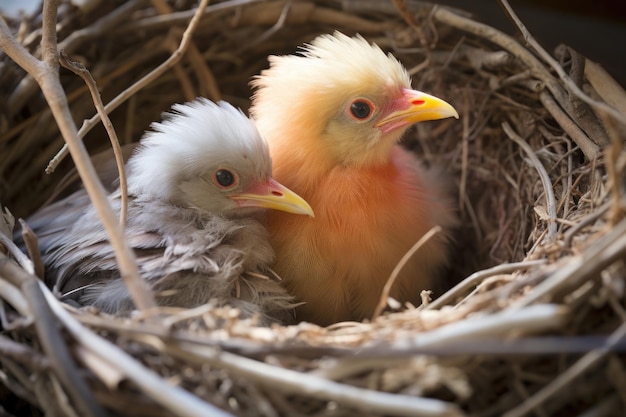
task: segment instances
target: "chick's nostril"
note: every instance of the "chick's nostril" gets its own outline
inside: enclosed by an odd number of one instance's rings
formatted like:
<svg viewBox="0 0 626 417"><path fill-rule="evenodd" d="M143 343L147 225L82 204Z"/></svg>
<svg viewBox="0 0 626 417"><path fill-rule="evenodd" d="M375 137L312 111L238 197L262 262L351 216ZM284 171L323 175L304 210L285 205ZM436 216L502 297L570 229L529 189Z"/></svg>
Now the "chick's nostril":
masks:
<svg viewBox="0 0 626 417"><path fill-rule="evenodd" d="M279 197L283 197L283 194L281 192L277 191L272 191L272 194L275 196Z"/></svg>
<svg viewBox="0 0 626 417"><path fill-rule="evenodd" d="M425 102L424 100L416 99L412 100L411 99L411 103L416 106L419 106L424 104Z"/></svg>

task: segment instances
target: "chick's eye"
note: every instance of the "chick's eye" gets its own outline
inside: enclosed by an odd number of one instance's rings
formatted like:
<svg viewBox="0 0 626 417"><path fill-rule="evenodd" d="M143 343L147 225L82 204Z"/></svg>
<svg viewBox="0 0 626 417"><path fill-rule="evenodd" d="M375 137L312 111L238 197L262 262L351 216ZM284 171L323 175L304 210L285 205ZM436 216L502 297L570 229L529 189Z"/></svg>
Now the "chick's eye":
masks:
<svg viewBox="0 0 626 417"><path fill-rule="evenodd" d="M358 120L362 120L366 119L370 116L374 109L374 105L370 101L363 99L357 99L352 102L349 107L349 113L351 117Z"/></svg>
<svg viewBox="0 0 626 417"><path fill-rule="evenodd" d="M219 169L214 173L213 180L216 185L221 188L230 188L233 186L237 185L237 178L236 174L231 171L227 169Z"/></svg>

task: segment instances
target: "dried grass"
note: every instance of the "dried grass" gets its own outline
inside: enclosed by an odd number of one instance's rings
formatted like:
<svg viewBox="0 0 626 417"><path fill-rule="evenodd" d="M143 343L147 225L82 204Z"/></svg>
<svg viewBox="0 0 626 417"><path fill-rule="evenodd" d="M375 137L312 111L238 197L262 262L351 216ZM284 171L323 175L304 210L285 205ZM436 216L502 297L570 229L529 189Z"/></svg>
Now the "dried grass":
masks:
<svg viewBox="0 0 626 417"><path fill-rule="evenodd" d="M296 46L337 28L350 35L358 32L392 52L412 71L414 86L449 100L458 110L462 120L417 125L404 142L427 162L447 166L457 179L459 209L463 221L449 282L464 280L430 304L382 315L370 323L339 323L326 329L304 323L293 326L256 327L254 320L240 320L234 310L204 306L192 311L165 310L157 317L140 313L131 318L112 318L88 309L78 311L60 303L32 276L35 265L12 249L9 216L0 217L0 242L22 266L1 254L0 265L0 379L5 388L48 415L125 415L144 416L195 415L344 415L601 416L622 415L626 407L626 375L624 371L624 295L626 231L624 187L626 94L600 67L564 46L551 57L524 32L526 46L456 10L434 7L423 2L231 0L208 6L183 55L176 51L197 5L190 1L176 2L176 10L157 0L120 2L91 1L89 10L78 10L64 3L59 11L58 46L92 72L121 143L133 142L169 105L202 95L248 108L248 80L265 66L267 54L293 53ZM66 157L49 176L42 171L64 143L38 84L5 55L0 55L0 196L17 217L24 217L43 204L71 163ZM83 125L84 143L94 152L110 145L83 79L61 69L61 80L75 121L92 120ZM41 57L44 13L8 24L22 47ZM165 71L150 82L134 84L166 61Z"/></svg>

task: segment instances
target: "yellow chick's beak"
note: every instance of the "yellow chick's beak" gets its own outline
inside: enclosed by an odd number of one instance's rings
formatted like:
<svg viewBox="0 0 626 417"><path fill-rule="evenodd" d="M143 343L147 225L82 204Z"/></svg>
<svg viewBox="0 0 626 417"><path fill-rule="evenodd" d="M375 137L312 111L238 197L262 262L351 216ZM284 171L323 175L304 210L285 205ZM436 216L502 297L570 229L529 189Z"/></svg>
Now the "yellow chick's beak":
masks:
<svg viewBox="0 0 626 417"><path fill-rule="evenodd" d="M374 125L385 133L387 133L398 128L418 122L432 120L436 120L450 117L459 118L457 111L448 103L434 96L416 90L404 89L400 97L393 101L390 106L387 114L379 121Z"/></svg>
<svg viewBox="0 0 626 417"><path fill-rule="evenodd" d="M273 209L296 214L308 215L314 217L313 209L310 206L304 199L294 192L290 190L270 177L264 181L259 181L254 183L243 192L238 194L234 194L229 197L237 202L238 207L256 207Z"/></svg>

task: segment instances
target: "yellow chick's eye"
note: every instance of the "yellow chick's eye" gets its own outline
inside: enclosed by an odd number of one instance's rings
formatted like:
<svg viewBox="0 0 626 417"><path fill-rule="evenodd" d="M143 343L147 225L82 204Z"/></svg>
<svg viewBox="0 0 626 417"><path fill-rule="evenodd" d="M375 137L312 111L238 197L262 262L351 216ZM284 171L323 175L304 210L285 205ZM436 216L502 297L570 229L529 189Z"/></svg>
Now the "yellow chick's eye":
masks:
<svg viewBox="0 0 626 417"><path fill-rule="evenodd" d="M369 119L373 113L375 108L374 104L369 100L362 98L358 98L351 102L348 109L348 113L353 119L361 121Z"/></svg>

